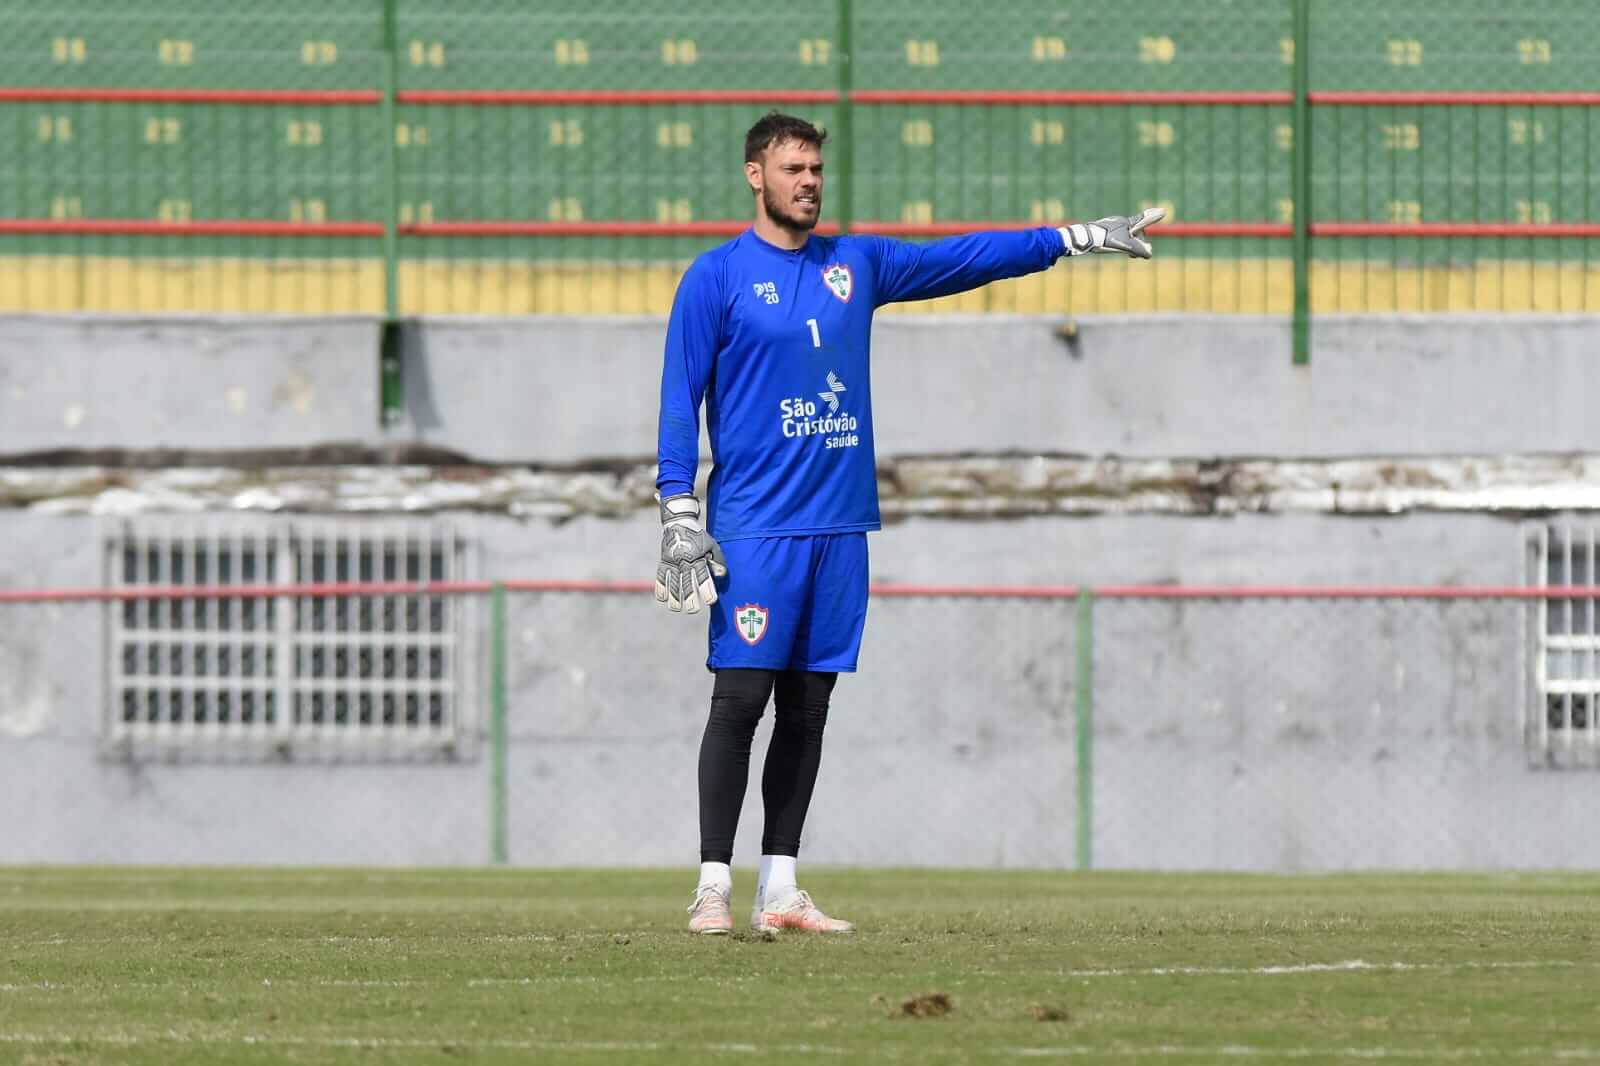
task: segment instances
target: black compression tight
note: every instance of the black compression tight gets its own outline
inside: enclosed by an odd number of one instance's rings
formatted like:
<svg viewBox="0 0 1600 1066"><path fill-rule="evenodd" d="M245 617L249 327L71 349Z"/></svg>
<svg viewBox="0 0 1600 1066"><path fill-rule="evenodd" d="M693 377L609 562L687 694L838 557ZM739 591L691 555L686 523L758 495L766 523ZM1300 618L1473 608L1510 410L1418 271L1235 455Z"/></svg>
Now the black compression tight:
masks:
<svg viewBox="0 0 1600 1066"><path fill-rule="evenodd" d="M775 695L775 723L762 777L765 824L762 853L797 856L802 830L818 772L829 698L837 677L836 673L726 669L716 673L710 712L699 755L701 861L730 862L740 810L746 788L754 732L770 698Z"/></svg>

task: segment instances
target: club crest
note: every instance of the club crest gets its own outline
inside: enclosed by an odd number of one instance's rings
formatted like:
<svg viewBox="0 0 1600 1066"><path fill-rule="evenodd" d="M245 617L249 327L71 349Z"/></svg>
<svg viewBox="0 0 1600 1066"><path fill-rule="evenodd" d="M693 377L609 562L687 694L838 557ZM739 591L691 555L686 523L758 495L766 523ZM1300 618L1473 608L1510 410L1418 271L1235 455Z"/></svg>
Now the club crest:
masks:
<svg viewBox="0 0 1600 1066"><path fill-rule="evenodd" d="M853 285L853 276L848 266L836 263L823 268L822 273L823 278L831 293L844 302L848 302L851 296Z"/></svg>
<svg viewBox="0 0 1600 1066"><path fill-rule="evenodd" d="M734 619L739 636L749 645L753 646L761 641L766 631L769 614L768 610L758 605L748 604L735 608Z"/></svg>

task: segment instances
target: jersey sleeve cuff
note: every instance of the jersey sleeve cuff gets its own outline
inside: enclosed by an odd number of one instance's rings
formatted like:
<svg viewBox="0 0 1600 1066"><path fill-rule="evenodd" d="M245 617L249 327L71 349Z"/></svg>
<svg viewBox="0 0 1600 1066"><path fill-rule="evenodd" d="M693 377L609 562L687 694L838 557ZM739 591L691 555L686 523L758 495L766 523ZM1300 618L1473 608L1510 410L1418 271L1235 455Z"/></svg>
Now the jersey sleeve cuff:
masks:
<svg viewBox="0 0 1600 1066"><path fill-rule="evenodd" d="M1046 241L1051 245L1053 250L1051 261L1053 262L1069 252L1063 232L1057 227L1043 227Z"/></svg>

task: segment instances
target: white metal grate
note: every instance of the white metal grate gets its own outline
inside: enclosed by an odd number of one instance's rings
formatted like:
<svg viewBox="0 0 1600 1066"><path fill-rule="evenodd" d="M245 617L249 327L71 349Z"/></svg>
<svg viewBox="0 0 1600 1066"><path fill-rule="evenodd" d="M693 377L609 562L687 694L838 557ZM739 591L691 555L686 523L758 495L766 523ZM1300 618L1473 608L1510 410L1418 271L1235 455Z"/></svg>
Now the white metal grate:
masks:
<svg viewBox="0 0 1600 1066"><path fill-rule="evenodd" d="M250 755L459 753L470 732L465 711L472 679L468 614L460 597L424 591L413 595L286 595L275 597L133 598L111 603L107 739L116 750L153 746L198 754ZM149 586L294 586L377 582L435 584L466 578L466 551L455 531L440 524L339 520L251 523L246 521L191 523L138 519L123 524L105 541L110 583L121 589Z"/></svg>
<svg viewBox="0 0 1600 1066"><path fill-rule="evenodd" d="M1600 615L1595 598L1539 598L1532 625L1535 653L1530 660L1533 704L1526 724L1530 753L1537 764L1554 767L1600 766L1600 729L1595 720L1600 694ZM1595 527L1568 526L1537 526L1529 539L1531 580L1539 588L1585 587L1597 585L1600 538Z"/></svg>

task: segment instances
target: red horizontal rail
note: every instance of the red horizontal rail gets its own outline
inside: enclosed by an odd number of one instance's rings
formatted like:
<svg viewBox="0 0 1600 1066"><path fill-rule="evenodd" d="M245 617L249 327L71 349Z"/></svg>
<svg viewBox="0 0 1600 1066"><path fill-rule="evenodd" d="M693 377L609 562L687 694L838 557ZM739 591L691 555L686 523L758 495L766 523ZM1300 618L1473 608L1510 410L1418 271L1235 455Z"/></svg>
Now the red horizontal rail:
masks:
<svg viewBox="0 0 1600 1066"><path fill-rule="evenodd" d="M1394 599L1481 600L1600 599L1600 586L1578 586L1539 588L1516 586L1192 586L1138 585L1083 586L1073 585L984 585L896 584L872 584L871 595L884 598L1070 599L1085 591L1100 599L1208 599L1231 600L1272 599ZM507 592L644 593L654 591L652 582L509 580L502 583Z"/></svg>
<svg viewBox="0 0 1600 1066"><path fill-rule="evenodd" d="M1314 222L1308 228L1312 236L1331 237L1600 237L1600 224L1586 223L1428 223Z"/></svg>
<svg viewBox="0 0 1600 1066"><path fill-rule="evenodd" d="M325 222L321 223L260 220L198 220L183 222L131 219L0 219L0 235L76 235L302 237L380 237L385 230L381 223L371 221ZM512 220L478 220L403 224L396 228L403 235L425 237L554 237L559 236L598 237L734 236L749 228L748 220L717 220L677 223L619 220L580 222ZM1422 223L1324 222L1310 224L1310 234L1319 237L1600 237L1600 223ZM869 221L854 222L852 233L914 237L951 236L986 230L1015 230L1038 224L1012 220L958 220L928 223ZM1288 238L1293 234L1288 224L1257 222L1162 223L1149 234L1161 238L1247 237ZM821 223L815 229L820 236L839 233L837 223Z"/></svg>
<svg viewBox="0 0 1600 1066"><path fill-rule="evenodd" d="M452 236L483 237L518 236L729 236L741 233L752 226L749 221L726 220L674 223L621 221L563 222L505 220L420 223L402 224L397 230L404 235L431 237ZM837 224L822 223L814 230L821 235L837 234Z"/></svg>
<svg viewBox="0 0 1600 1066"><path fill-rule="evenodd" d="M377 222L328 222L324 223L240 220L204 220L181 222L129 219L0 219L0 234L30 234L176 236L262 236L375 237L384 235L384 226Z"/></svg>
<svg viewBox="0 0 1600 1066"><path fill-rule="evenodd" d="M1600 92L1469 91L1313 91L1308 93L1308 101L1314 105L1345 106L1390 105L1468 106L1600 106Z"/></svg>
<svg viewBox="0 0 1600 1066"><path fill-rule="evenodd" d="M1219 91L1072 91L906 90L855 90L850 95L851 102L867 104L962 104L1082 106L1089 105L1129 106L1142 105L1288 105L1293 103L1293 94L1289 92Z"/></svg>
<svg viewBox="0 0 1600 1066"><path fill-rule="evenodd" d="M628 594L653 592L653 583L641 581L604 581L550 580L508 580L501 583L507 592L560 593Z"/></svg>
<svg viewBox="0 0 1600 1066"><path fill-rule="evenodd" d="M395 596L480 594L492 591L492 583L487 581L456 581L431 583L398 582L384 583L313 583L300 585L177 586L116 587L27 590L0 590L0 604L84 602L109 602L133 600L244 599L263 599L296 596Z"/></svg>
<svg viewBox="0 0 1600 1066"><path fill-rule="evenodd" d="M965 234L981 230L1011 230L1045 224L1016 221L997 221L955 220L946 222L914 223L879 221L859 221L852 223L851 232L895 236L945 236ZM1162 223L1146 232L1152 237L1260 237L1287 238L1292 236L1292 227L1286 224L1242 222L1198 222L1194 223ZM1064 225L1069 220L1061 220L1058 224Z"/></svg>
<svg viewBox="0 0 1600 1066"><path fill-rule="evenodd" d="M1282 599L1388 600L1397 599L1451 600L1531 600L1600 599L1600 586L1535 587L1513 586L1337 586L1171 586L1111 585L1095 587L1092 591L1100 599L1192 600L1201 599L1227 600Z"/></svg>
<svg viewBox="0 0 1600 1066"><path fill-rule="evenodd" d="M906 584L873 584L870 594L884 598L942 598L1068 600L1086 592L1099 599L1150 600L1416 600L1450 601L1469 600L1518 601L1600 599L1600 586L1534 587L1512 586L1259 586L1237 585L1205 586L1125 585L1088 586L1020 585L965 586ZM353 596L483 595L494 591L495 581L470 581L359 583L311 583L296 585L162 586L0 590L0 604L111 602L135 600L242 599ZM510 580L500 583L507 593L648 594L654 585L641 581Z"/></svg>
<svg viewBox="0 0 1600 1066"><path fill-rule="evenodd" d="M19 87L0 87L0 102L104 102L127 103L291 105L376 105L383 101L383 93L378 90L239 90L127 88Z"/></svg>
<svg viewBox="0 0 1600 1066"><path fill-rule="evenodd" d="M828 90L401 90L396 95L397 102L411 104L503 106L534 105L639 105L769 103L835 103L840 93ZM848 99L863 104L938 104L1104 106L1168 105L1289 105L1293 100L1292 93L1269 91L1145 91L855 90ZM377 105L384 99L381 90L302 90L173 88L35 87L0 87L0 102L60 102L193 103L274 105ZM1340 106L1404 105L1449 106L1600 106L1600 92L1474 91L1327 91L1310 92L1307 97L1313 105Z"/></svg>
<svg viewBox="0 0 1600 1066"><path fill-rule="evenodd" d="M827 90L640 90L632 91L610 90L579 91L567 90L402 90L396 93L396 101L403 104L506 106L727 104L750 103L831 103L839 100L838 92Z"/></svg>
<svg viewBox="0 0 1600 1066"><path fill-rule="evenodd" d="M1081 589L1076 585L1058 586L1043 585L1037 586L965 586L899 584L895 585L871 585L871 595L886 598L950 598L1059 600L1076 599Z"/></svg>

